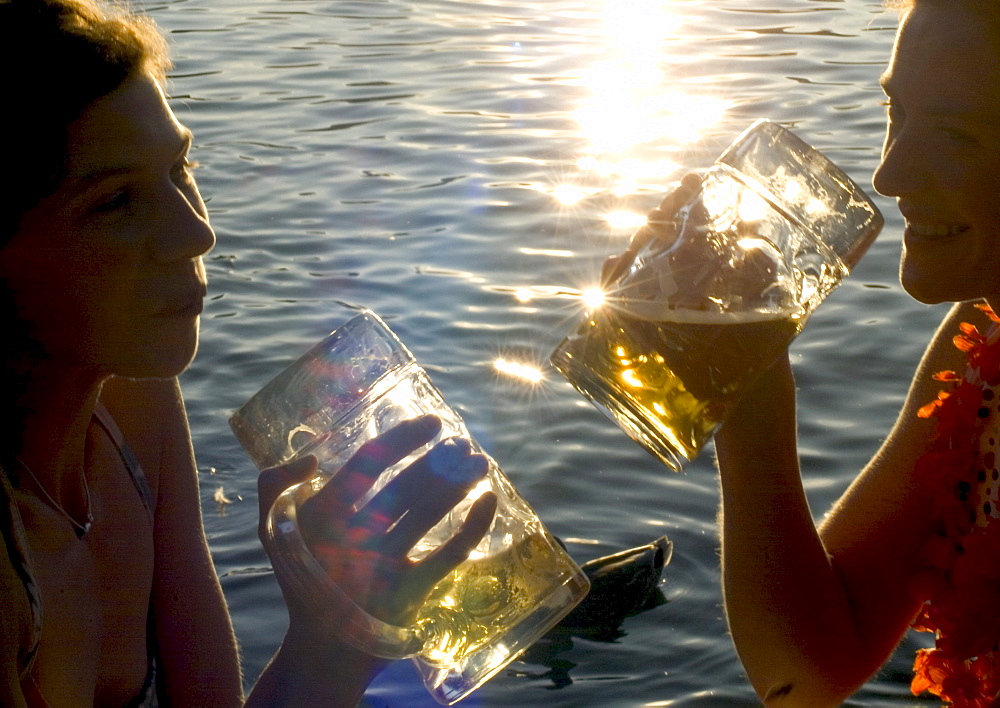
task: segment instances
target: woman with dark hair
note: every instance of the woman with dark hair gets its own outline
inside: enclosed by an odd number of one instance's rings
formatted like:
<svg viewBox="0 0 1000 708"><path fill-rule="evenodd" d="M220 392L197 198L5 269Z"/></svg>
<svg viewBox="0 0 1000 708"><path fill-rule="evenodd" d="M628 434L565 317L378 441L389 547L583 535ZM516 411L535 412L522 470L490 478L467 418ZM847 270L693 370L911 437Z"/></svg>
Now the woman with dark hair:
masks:
<svg viewBox="0 0 1000 708"><path fill-rule="evenodd" d="M4 317L0 402L8 412L0 442L0 706L145 705L154 699L185 706L235 706L243 703L238 653L228 613L203 533L196 468L178 377L194 356L206 279L202 258L215 243L188 157L193 135L173 116L163 92L168 60L163 39L150 21L96 0L0 0L0 54L5 67L0 88L9 101L0 115L11 170L0 212L0 316ZM353 705L384 662L356 650L308 614L292 592L286 593L291 625L283 643L247 702L262 705ZM345 585L378 589L357 602L386 621L405 622L426 592L473 548L493 515L492 495L486 494L451 541L422 562L409 561L389 533L368 535L364 554L352 554L348 539L333 579ZM442 499L457 503L486 471L483 457L465 453L448 479L430 475L410 503L391 506L428 526L439 518ZM354 466L374 475L432 439L440 423L432 418L401 425L359 452ZM260 503L263 513L283 489L314 474L315 459L305 458L260 476ZM303 534L321 533L322 515L303 508Z"/></svg>

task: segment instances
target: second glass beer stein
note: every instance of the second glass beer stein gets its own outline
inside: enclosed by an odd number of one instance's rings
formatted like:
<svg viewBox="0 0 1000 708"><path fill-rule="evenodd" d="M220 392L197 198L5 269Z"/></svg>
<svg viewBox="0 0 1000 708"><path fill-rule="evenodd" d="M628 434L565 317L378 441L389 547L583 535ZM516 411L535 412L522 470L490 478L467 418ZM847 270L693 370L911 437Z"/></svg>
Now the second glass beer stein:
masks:
<svg viewBox="0 0 1000 708"><path fill-rule="evenodd" d="M699 191L678 211L672 228L641 246L630 265L615 282L608 284L604 300L554 351L550 361L567 379L628 434L675 471L695 457L751 383L799 333L809 316L855 265L881 230L883 218L869 197L833 163L789 131L769 121L758 121L741 134L705 174Z"/></svg>

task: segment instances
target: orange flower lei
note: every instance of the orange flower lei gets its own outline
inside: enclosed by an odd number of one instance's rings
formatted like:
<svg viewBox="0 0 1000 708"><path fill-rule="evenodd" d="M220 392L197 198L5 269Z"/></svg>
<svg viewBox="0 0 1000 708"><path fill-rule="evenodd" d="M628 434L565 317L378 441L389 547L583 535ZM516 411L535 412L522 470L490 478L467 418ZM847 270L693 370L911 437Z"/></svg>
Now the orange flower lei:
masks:
<svg viewBox="0 0 1000 708"><path fill-rule="evenodd" d="M1000 342L990 344L974 325L961 323L961 333L952 340L957 348L967 353L970 370L978 375L982 385L950 371L936 373L934 379L950 384L950 389L939 393L937 399L918 410L918 417L937 419L937 430L929 449L917 463L916 472L931 496L938 531L925 548L925 561L936 570L928 598L913 623L914 629L936 633L935 648L918 650L911 689L915 696L927 690L958 708L988 708L1000 704L1000 520L992 518L987 507L985 523L977 523L981 502L978 487L998 464L991 452L981 460L980 442L990 410L984 404L995 395L993 388L1000 385ZM987 305L977 306L996 324L1000 319Z"/></svg>

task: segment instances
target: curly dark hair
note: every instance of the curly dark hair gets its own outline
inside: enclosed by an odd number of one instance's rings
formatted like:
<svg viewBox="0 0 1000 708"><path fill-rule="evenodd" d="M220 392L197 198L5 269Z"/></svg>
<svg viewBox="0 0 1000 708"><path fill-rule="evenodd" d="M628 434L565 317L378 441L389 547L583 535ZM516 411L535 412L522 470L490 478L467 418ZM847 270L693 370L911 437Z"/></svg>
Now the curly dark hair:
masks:
<svg viewBox="0 0 1000 708"><path fill-rule="evenodd" d="M7 162L19 171L0 204L0 247L15 233L23 215L57 187L64 173L67 127L91 103L111 92L136 72L146 72L163 83L170 64L165 39L152 21L131 11L126 5L98 0L0 0L0 92L5 98L5 108L0 113L0 133L6 137Z"/></svg>

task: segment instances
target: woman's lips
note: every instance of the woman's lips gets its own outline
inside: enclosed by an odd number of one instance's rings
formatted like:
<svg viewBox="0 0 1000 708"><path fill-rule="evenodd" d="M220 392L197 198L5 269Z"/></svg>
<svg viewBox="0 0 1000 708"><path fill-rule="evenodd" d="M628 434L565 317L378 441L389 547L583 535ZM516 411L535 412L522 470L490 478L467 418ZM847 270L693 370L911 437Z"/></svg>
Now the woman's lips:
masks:
<svg viewBox="0 0 1000 708"><path fill-rule="evenodd" d="M963 233L968 230L969 226L956 224L946 224L911 221L907 220L906 234L909 240L914 241L930 241L947 239Z"/></svg>
<svg viewBox="0 0 1000 708"><path fill-rule="evenodd" d="M156 312L156 316L161 317L197 317L202 313L203 309L204 292L200 291L183 298L179 298L160 309Z"/></svg>

